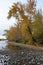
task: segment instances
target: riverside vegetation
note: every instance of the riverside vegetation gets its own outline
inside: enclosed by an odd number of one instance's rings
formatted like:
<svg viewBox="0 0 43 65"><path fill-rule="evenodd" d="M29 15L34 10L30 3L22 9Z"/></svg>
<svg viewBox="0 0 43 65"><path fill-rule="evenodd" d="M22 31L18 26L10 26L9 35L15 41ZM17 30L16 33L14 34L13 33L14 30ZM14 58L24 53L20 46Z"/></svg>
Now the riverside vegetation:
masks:
<svg viewBox="0 0 43 65"><path fill-rule="evenodd" d="M28 0L26 4L24 4L20 2L14 3L11 7L8 13L7 19L8 18L9 20L12 16L13 17L17 20L17 24L14 26L13 26L8 30L6 30L6 36L8 40L8 41L12 41L16 42L20 43L19 42L24 44L35 45L41 45L42 44L43 46L43 13L41 9L37 10L36 5L36 3L37 5L36 0Z"/></svg>

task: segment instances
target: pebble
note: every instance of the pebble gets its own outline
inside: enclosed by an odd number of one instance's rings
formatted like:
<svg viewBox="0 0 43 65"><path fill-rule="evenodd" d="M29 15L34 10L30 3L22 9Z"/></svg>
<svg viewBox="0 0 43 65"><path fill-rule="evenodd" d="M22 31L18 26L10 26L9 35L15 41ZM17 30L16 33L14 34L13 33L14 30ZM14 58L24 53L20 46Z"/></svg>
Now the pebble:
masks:
<svg viewBox="0 0 43 65"><path fill-rule="evenodd" d="M40 51L35 51L31 49L31 50L29 49L28 51L26 48L25 50L21 50L21 51L11 51L11 52L8 51L8 52L7 51L5 55L3 55L0 53L0 65L3 65L1 64L1 59L3 59L4 58L4 60L7 60L5 61L7 64L6 65L8 64L8 65L43 65L43 52ZM6 54L8 54L6 55ZM3 52L2 53L3 53ZM11 55L10 55L11 54Z"/></svg>

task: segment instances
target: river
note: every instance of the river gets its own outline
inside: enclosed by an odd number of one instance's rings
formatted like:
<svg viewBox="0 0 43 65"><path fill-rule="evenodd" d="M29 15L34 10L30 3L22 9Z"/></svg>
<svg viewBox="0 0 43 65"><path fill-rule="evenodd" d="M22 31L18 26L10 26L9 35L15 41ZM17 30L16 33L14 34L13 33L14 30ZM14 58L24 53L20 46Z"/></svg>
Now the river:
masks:
<svg viewBox="0 0 43 65"><path fill-rule="evenodd" d="M5 49L8 44L6 39L5 41L0 41L0 50L1 50Z"/></svg>

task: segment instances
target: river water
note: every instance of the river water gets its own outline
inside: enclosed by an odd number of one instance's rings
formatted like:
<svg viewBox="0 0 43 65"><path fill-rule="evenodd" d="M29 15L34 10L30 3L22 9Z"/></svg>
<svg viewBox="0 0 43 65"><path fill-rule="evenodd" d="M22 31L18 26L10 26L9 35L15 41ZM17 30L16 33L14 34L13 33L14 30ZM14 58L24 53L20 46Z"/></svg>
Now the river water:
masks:
<svg viewBox="0 0 43 65"><path fill-rule="evenodd" d="M0 41L0 50L1 50L5 49L8 44L6 39L5 41Z"/></svg>

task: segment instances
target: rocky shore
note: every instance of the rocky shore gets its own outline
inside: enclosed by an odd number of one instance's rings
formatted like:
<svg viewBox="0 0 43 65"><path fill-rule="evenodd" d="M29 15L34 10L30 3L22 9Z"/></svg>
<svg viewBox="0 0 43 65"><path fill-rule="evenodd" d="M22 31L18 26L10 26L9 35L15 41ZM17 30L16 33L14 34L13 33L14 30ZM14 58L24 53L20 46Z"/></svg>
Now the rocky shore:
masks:
<svg viewBox="0 0 43 65"><path fill-rule="evenodd" d="M43 65L43 50L36 50L36 49L27 48L29 49L25 48L21 50L0 50L0 54L1 54L0 57L1 57L2 54L2 59L4 58L5 60L4 62L5 63L5 65ZM0 63L3 63L2 61L0 61ZM0 64L0 65L2 65L2 64ZM0 59L1 60L1 58ZM4 56L4 57L3 57ZM6 59L5 58L6 58ZM8 60L7 59L8 59ZM7 64L6 64L7 63ZM3 65L4 65L4 64Z"/></svg>

